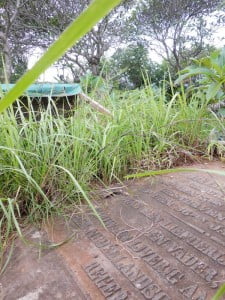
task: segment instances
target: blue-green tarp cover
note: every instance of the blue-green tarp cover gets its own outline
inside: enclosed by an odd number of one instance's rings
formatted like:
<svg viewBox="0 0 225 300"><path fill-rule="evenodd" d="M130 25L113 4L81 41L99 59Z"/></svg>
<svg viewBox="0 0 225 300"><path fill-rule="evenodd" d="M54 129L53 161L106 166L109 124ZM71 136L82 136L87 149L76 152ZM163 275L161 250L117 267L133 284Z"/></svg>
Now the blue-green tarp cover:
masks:
<svg viewBox="0 0 225 300"><path fill-rule="evenodd" d="M51 83L43 83L41 84L32 84L23 94L23 96L36 97L56 97L71 96L76 95L82 92L81 86L78 84L71 84ZM8 92L14 85L15 84L0 84L0 94Z"/></svg>

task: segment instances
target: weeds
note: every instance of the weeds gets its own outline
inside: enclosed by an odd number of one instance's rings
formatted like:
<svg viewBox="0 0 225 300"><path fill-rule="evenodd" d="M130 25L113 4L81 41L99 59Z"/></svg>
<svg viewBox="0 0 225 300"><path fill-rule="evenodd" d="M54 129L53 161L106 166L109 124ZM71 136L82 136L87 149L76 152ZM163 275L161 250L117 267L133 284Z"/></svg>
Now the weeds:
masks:
<svg viewBox="0 0 225 300"><path fill-rule="evenodd" d="M98 95L98 100L113 112L113 118L109 118L94 111L87 105L80 104L67 119L57 111L57 107L50 101L45 111L37 113L29 100L28 109L24 115L24 107L18 102L16 106L0 115L0 199L14 199L1 202L1 231L6 233L2 235L1 244L2 253L6 245L5 239L9 238L9 232L16 228L19 233L19 222L25 219L29 222L37 222L48 217L52 214L62 214L85 199L93 210L89 192L93 182L111 183L117 179L122 179L124 175L145 170L155 170L177 166L194 160L198 157L207 157L210 145L208 141L209 133L217 126L222 126L216 118L207 111L203 99L200 103L194 95L188 102L180 93L175 94L168 103L164 89L159 92L154 91L149 85L143 89L130 92L116 92L109 94L106 90L102 95Z"/></svg>
<svg viewBox="0 0 225 300"><path fill-rule="evenodd" d="M28 101L28 113L24 115L22 106L17 102L17 109L10 108L4 111L35 79L70 47L102 17L121 1L114 0L107 4L100 0L93 2L87 10L75 21L68 28L61 36L49 49L35 66L22 77L11 91L1 100L0 110L5 112L0 115L0 215L0 250L1 254L0 267L0 274L4 272L12 253L12 245L7 260L3 263L3 255L12 232L16 229L17 233L21 236L20 221L25 218L32 223L48 217L53 213L61 213L70 207L80 203L84 198L97 217L97 213L87 194L93 181L108 183L121 178L128 173L135 171L140 173L129 177L140 177L159 174L164 171L152 171L143 174L143 170L169 168L199 156L204 157L212 154L212 150L219 146L215 141L209 142L208 138L213 129L221 127L224 131L224 122L213 116L206 110L207 104L204 95L192 94L191 98L187 100L184 92L174 94L171 83L172 100L167 101L165 87L156 91L147 83L145 89L124 93L115 92L111 94L105 89L102 99L113 112L114 118L110 119L90 110L89 106L82 106L76 110L72 116L65 118L58 111L53 102L50 102L46 110L37 115L31 101ZM223 286L214 299L218 299L224 292ZM224 145L220 144L219 155L224 154ZM172 168L169 172L178 172Z"/></svg>

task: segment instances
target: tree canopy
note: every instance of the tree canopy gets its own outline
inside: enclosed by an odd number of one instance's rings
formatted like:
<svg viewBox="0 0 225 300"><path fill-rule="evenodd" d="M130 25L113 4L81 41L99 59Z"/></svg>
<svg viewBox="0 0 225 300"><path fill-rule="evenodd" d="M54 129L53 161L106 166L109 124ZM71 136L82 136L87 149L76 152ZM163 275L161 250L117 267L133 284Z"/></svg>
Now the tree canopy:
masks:
<svg viewBox="0 0 225 300"><path fill-rule="evenodd" d="M169 67L175 72L183 68L189 61L190 57L197 57L206 52L210 45L210 38L215 28L215 23L224 22L224 5L222 0L199 0L195 1L189 0L141 0L137 2L133 0L126 0L99 23L76 45L59 61L59 65L63 68L69 69L73 75L73 80L78 81L79 77L89 72L96 76L100 74L102 61L108 50L117 49L112 59L119 73L119 68L126 70L123 77L136 86L142 85L141 73L143 68L136 68L137 64L146 66L153 79L153 69L156 73L160 70L149 59L148 54L154 51L167 62ZM3 81L5 77L9 80L15 80L27 67L27 61L30 51L36 48L47 48L70 23L76 17L88 6L91 0L38 0L33 1L21 0L0 0L0 50L1 54L0 63L0 80ZM215 11L214 18L209 18ZM135 55L135 62L131 59Z"/></svg>
<svg viewBox="0 0 225 300"><path fill-rule="evenodd" d="M110 71L112 73L112 77L115 77L121 89L122 88L137 88L142 86L145 82L145 81L149 80L153 83L158 83L163 78L165 70L162 66L158 64L151 61L148 54L148 50L142 43L128 45L126 48L119 48L114 54L109 61Z"/></svg>
<svg viewBox="0 0 225 300"><path fill-rule="evenodd" d="M214 12L222 9L223 0L199 0L195 1L189 0L144 0L139 2L135 11L132 17L133 23L133 30L136 30L138 38L145 40L151 48L166 60L176 71L182 68L182 62L187 60L187 58L198 56L205 48L212 33L215 27L210 18L210 15ZM214 22L219 20L218 17Z"/></svg>

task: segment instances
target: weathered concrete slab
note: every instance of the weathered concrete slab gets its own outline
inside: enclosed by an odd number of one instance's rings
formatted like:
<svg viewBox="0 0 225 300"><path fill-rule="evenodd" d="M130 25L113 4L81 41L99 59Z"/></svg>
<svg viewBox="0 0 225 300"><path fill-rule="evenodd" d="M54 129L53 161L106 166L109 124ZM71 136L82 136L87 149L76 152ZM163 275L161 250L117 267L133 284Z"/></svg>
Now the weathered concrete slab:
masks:
<svg viewBox="0 0 225 300"><path fill-rule="evenodd" d="M101 226L95 217L87 213L82 216L78 215L72 216L68 227L62 222L56 222L54 229L47 227L48 238L55 242L63 241L72 232L76 233L76 239L60 247L55 251L49 252L39 261L33 258L29 260L30 267L26 269L24 277L16 278L21 272L24 257L19 258L17 263L12 264L0 281L5 289L7 296L3 299L57 299L56 295L63 295L63 299L129 299L178 300L182 299L205 300L211 299L221 283L225 282L225 193L223 187L224 178L218 178L205 173L182 173L130 182L120 195L110 196L97 203L98 211L105 223L106 229ZM40 293L34 298L21 298L35 290ZM52 294L44 293L45 289L52 292L54 284L57 287ZM38 272L43 267L41 278Z"/></svg>
<svg viewBox="0 0 225 300"><path fill-rule="evenodd" d="M9 300L24 300L53 299L76 299L80 300L89 299L87 294L81 292L80 288L79 288L71 271L67 268L59 255L55 251L41 250L36 247L29 247L24 245L21 241L17 241L13 253L10 264L0 280L1 293L0 294L0 299ZM27 238L34 243L39 243L42 237L42 242L46 242L46 236L42 233L36 230L32 230L27 234Z"/></svg>

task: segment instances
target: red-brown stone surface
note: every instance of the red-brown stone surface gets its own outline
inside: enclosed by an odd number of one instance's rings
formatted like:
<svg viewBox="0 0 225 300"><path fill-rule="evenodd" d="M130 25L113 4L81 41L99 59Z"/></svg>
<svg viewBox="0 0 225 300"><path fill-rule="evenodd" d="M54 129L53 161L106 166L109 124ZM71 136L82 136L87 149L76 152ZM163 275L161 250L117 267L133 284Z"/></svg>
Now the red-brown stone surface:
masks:
<svg viewBox="0 0 225 300"><path fill-rule="evenodd" d="M45 226L45 233L32 230L26 234L28 239L38 242L52 242L57 243L62 241L72 234L75 234L70 241L53 250L44 250L40 252L37 247L28 247L17 241L10 264L0 280L2 291L2 299L36 300L41 299L101 299L116 300L129 299L178 300L182 299L205 300L211 299L221 283L225 282L225 206L224 177L197 172L171 174L127 182L114 193L106 193L107 197L96 202L97 210L105 224L105 230L88 209L83 215L75 215L71 217L68 223L58 220L52 225ZM213 169L225 170L223 164L211 164L198 166Z"/></svg>

